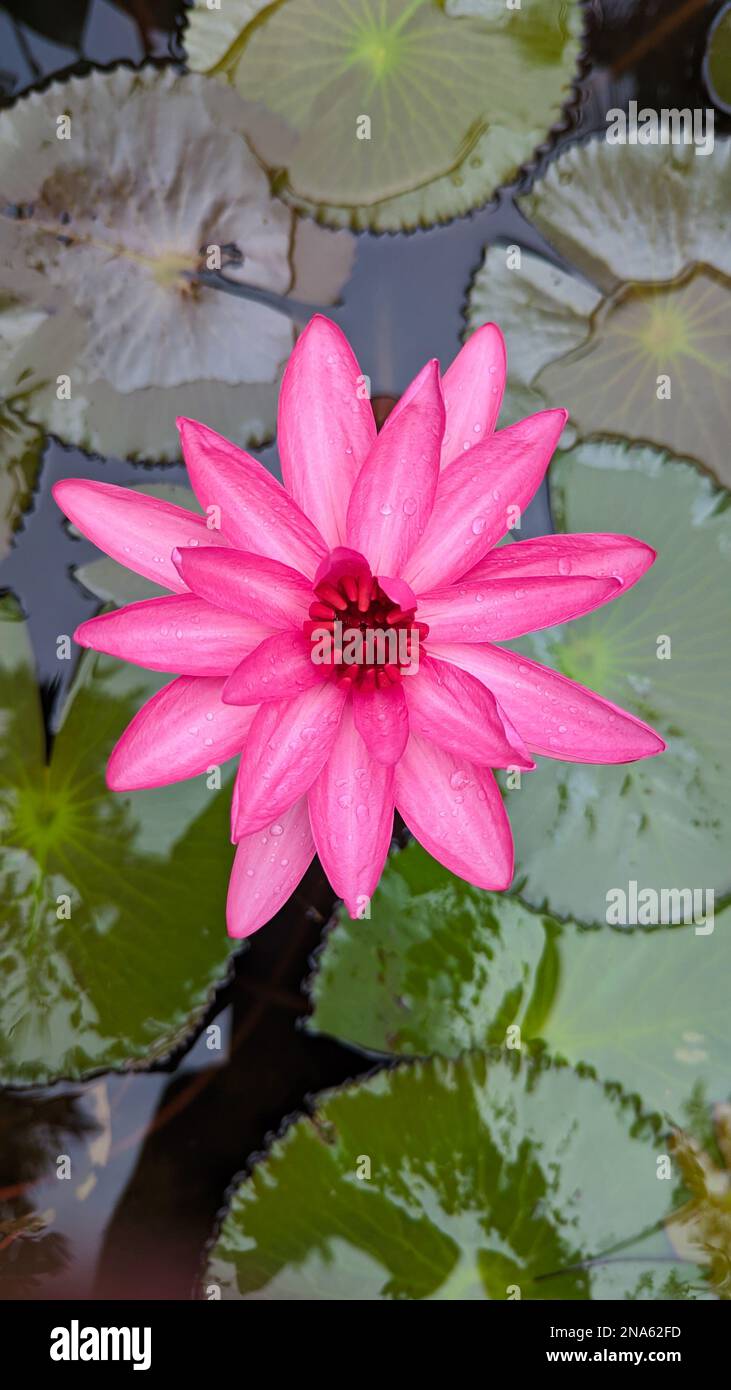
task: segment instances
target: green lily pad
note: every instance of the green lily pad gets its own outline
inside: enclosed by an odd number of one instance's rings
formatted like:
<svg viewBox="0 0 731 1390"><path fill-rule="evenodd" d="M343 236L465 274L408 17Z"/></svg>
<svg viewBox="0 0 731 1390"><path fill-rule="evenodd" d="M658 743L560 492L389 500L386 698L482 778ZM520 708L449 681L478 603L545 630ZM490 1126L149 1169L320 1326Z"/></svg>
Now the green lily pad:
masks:
<svg viewBox="0 0 731 1390"><path fill-rule="evenodd" d="M308 1300L454 1299L459 1300L561 1299L582 1300L593 1298L593 1273L582 1262L616 1249L659 1223L670 1210L672 1183L657 1180L656 1157L661 1140L655 1123L591 1078L557 1066L514 1065L474 1053L460 1060L405 1064L345 1090L320 1096L315 1113L292 1124L236 1191L209 1260L203 1283L204 1297L214 1284L225 1299ZM627 1261L623 1276L615 1272L614 1298L625 1297L638 1281L638 1265ZM657 1271L666 1285L673 1268L667 1248Z"/></svg>
<svg viewBox="0 0 731 1390"><path fill-rule="evenodd" d="M180 785L172 797L165 788L126 795L107 792L103 771L109 751L138 706L169 678L85 653L47 763L43 722L29 645L14 601L6 597L0 605L2 661L0 683L2 793L0 799L3 847L0 869L4 909L0 938L3 984L0 1006L0 1080L4 1084L39 1084L61 1077L79 1078L96 1071L151 1063L173 1051L197 1024L226 973L232 949L223 924L229 861L227 797L208 788L205 775Z"/></svg>
<svg viewBox="0 0 731 1390"><path fill-rule="evenodd" d="M112 603L118 606L168 594L169 590L130 570L108 556L72 568L74 576L89 592L106 603ZM191 488L178 484L143 484L134 487L134 490L202 514L202 510ZM69 528L74 534L78 534L73 526Z"/></svg>
<svg viewBox="0 0 731 1390"><path fill-rule="evenodd" d="M731 4L727 4L719 13L710 30L703 67L705 82L714 105L725 111L731 111Z"/></svg>
<svg viewBox="0 0 731 1390"><path fill-rule="evenodd" d="M646 719L667 740L667 751L655 758L621 766L595 766L540 759L537 773L523 777L521 789L505 792L516 845L516 887L531 904L583 922L607 922L608 894L635 881L640 889L694 889L704 898L711 889L719 902L731 889L728 843L731 824L731 742L727 715L731 660L731 610L728 599L731 570L731 514L728 495L690 465L653 449L608 441L588 441L554 461L550 475L550 497L557 530L571 532L599 530L634 534L657 548L656 564L635 588L591 616L524 638L513 646Z"/></svg>
<svg viewBox="0 0 731 1390"><path fill-rule="evenodd" d="M731 962L731 907L720 914L708 938L697 936L692 925L590 929L539 914L514 897L480 891L449 873L414 842L391 857L371 904L371 920L365 925L340 915L327 936L311 986L314 1009L309 1026L376 1053L457 1057L464 1051L494 1044L547 1051L552 1057L592 1067L601 1079L638 1093L645 1108L669 1114L680 1124L696 1094L718 1099L727 1095L731 1070L731 1029L728 1023L727 981Z"/></svg>
<svg viewBox="0 0 731 1390"><path fill-rule="evenodd" d="M519 266L514 248L490 247L472 286L467 322L476 328L487 316L500 322L507 337L509 372L506 420L557 403L569 409L571 422L562 442L604 431L656 443L711 470L726 484L731 483L726 420L731 367L731 255L723 230L731 215L731 141L718 139L711 154L696 156L693 146L618 146L595 140L561 154L528 196L519 200L522 210L573 269L560 269L539 256L521 249Z"/></svg>
<svg viewBox="0 0 731 1390"><path fill-rule="evenodd" d="M245 128L259 156L275 173L275 187L286 201L335 225L388 231L447 220L484 202L530 158L570 99L579 53L583 14L576 0L557 6L550 0L535 0L521 9L509 8L499 0L364 0L357 6L324 6L317 0L288 0L272 6L261 0L236 0L214 10L201 0L191 8L185 39L189 65L233 85L251 107Z"/></svg>
<svg viewBox="0 0 731 1390"><path fill-rule="evenodd" d="M0 404L0 559L4 558L10 550L14 536L32 496L40 469L43 447L43 437L41 431L29 425L11 410Z"/></svg>
<svg viewBox="0 0 731 1390"><path fill-rule="evenodd" d="M260 441L274 433L279 378L295 339L292 321L281 309L226 293L194 280L198 273L221 268L228 279L259 291L308 298L299 255L312 268L312 230L301 239L291 212L271 194L268 179L240 131L241 102L234 92L198 77L166 70L117 68L32 91L0 115L0 245L0 391L25 418L69 442L100 453L166 459L180 456L175 415L184 414L207 420L238 443ZM353 238L314 229L321 242L315 289L321 303L336 297L350 268Z"/></svg>

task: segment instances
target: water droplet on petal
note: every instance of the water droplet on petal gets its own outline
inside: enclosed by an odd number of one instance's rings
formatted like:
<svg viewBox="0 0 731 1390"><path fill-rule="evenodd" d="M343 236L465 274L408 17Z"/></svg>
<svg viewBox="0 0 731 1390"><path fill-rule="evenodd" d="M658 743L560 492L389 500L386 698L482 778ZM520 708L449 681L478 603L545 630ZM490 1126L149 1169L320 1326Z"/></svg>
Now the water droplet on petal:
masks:
<svg viewBox="0 0 731 1390"><path fill-rule="evenodd" d="M472 533L479 536L484 530L486 525L486 519L483 517L478 517L473 520L471 527Z"/></svg>

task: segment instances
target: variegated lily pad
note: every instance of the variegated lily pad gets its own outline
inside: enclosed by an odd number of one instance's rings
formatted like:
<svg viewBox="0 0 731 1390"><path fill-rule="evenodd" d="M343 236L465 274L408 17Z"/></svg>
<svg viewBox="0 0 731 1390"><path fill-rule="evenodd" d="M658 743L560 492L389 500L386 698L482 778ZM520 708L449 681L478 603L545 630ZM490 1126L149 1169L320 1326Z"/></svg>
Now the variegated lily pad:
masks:
<svg viewBox="0 0 731 1390"><path fill-rule="evenodd" d="M276 174L276 188L287 201L336 225L391 230L447 220L485 201L533 154L572 95L583 17L576 0L557 6L550 0L535 0L521 8L510 8L499 0L363 0L356 6L324 5L317 0L287 0L271 7L262 0L230 0L218 9L196 0L184 38L190 65L232 84L251 106L246 128L260 157Z"/></svg>
<svg viewBox="0 0 731 1390"><path fill-rule="evenodd" d="M724 483L731 483L727 430L728 397L731 386L731 253L727 234L731 210L731 141L717 139L712 154L698 154L694 146L614 145L595 139L560 156L520 204L523 211L573 269L566 270L523 248L490 247L472 286L468 318L473 326L493 317L506 332L510 373L506 409L509 419L559 403L571 412L563 442L602 431L653 442L712 470Z"/></svg>
<svg viewBox="0 0 731 1390"><path fill-rule="evenodd" d="M179 77L172 70L92 72L90 76L32 92L0 116L0 238L4 267L0 275L0 390L25 417L67 441L104 454L168 458L180 453L174 419L180 413L207 420L241 444L273 433L279 375L293 344L293 323L282 310L194 282L195 273L221 267L229 279L278 296L291 291L296 275L297 241L291 212L270 193L269 182L241 132L241 104L235 93L193 76ZM353 254L350 240L331 236L325 249L331 295L339 290Z"/></svg>

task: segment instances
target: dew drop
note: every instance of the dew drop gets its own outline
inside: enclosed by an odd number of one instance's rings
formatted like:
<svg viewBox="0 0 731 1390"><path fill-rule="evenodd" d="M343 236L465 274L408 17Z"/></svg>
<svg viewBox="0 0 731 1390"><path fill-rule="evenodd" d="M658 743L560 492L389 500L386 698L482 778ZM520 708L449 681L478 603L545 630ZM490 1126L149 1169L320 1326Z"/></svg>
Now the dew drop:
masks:
<svg viewBox="0 0 731 1390"><path fill-rule="evenodd" d="M384 516L388 516L392 514L392 506L388 503L383 503L380 508L380 513Z"/></svg>
<svg viewBox="0 0 731 1390"><path fill-rule="evenodd" d="M278 823L274 823L270 828L270 834L273 836L278 837L283 834L283 829L282 825Z"/></svg>
<svg viewBox="0 0 731 1390"><path fill-rule="evenodd" d="M483 517L478 517L473 520L471 527L472 533L475 535L479 535L484 531L486 524L486 519Z"/></svg>
<svg viewBox="0 0 731 1390"><path fill-rule="evenodd" d="M558 570L561 575L569 575L571 572L571 561L567 558L561 557L558 562Z"/></svg>
<svg viewBox="0 0 731 1390"><path fill-rule="evenodd" d="M403 507L403 512L408 516L414 515L417 509L417 501L412 497L408 497L404 500Z"/></svg>

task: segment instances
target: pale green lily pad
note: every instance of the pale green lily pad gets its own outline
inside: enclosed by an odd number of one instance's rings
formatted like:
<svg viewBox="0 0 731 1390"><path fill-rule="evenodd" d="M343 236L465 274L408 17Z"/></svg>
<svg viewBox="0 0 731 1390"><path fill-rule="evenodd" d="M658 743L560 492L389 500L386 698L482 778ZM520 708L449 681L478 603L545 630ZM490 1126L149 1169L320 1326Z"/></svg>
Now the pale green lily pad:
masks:
<svg viewBox="0 0 731 1390"><path fill-rule="evenodd" d="M0 115L0 240L5 268L0 273L0 390L25 417L68 442L105 454L169 459L180 455L175 419L179 413L206 421L239 443L259 441L274 433L279 378L294 341L293 321L279 309L193 282L192 276L216 267L216 246L227 278L276 295L307 292L297 281L298 235L291 212L270 194L269 181L240 131L241 104L235 93L196 76L178 77L171 69L134 72L122 67L33 91ZM333 298L338 293L352 261L351 239L331 236L322 246ZM317 294L327 299L327 288L318 271Z"/></svg>
<svg viewBox="0 0 731 1390"><path fill-rule="evenodd" d="M43 436L40 430L30 425L8 408L0 405L0 559L4 558L11 548L14 534L21 522L34 490L40 469L43 447Z"/></svg>
<svg viewBox="0 0 731 1390"><path fill-rule="evenodd" d="M236 1191L203 1277L203 1297L216 1285L225 1299L374 1301L400 1299L510 1300L514 1298L587 1300L594 1296L592 1272L580 1263L622 1246L658 1223L670 1210L672 1184L656 1179L656 1157L661 1140L656 1125L615 1093L567 1068L519 1066L473 1054L460 1060L405 1064L345 1090L319 1097L314 1116L300 1119L285 1132ZM613 1298L625 1297L638 1281L638 1266L629 1261L615 1276ZM674 1269L668 1247L655 1272L665 1288Z"/></svg>
<svg viewBox="0 0 731 1390"><path fill-rule="evenodd" d="M728 845L731 826L731 742L728 717L728 692L731 679L731 514L729 496L691 466L653 449L607 441L588 441L554 460L550 475L550 496L556 529L570 533L596 530L634 534L657 548L656 564L632 590L590 616L522 639L514 645L534 659L553 667L648 721L669 743L663 755L622 766L595 766L562 762L560 741L556 760L540 758L537 772L523 777L521 788L505 792L516 846L515 887L534 905L583 922L606 922L608 894L635 881L640 889L696 889L702 896L714 890L717 902L731 891Z"/></svg>
<svg viewBox="0 0 731 1390"><path fill-rule="evenodd" d="M581 436L604 431L653 442L714 471L727 485L731 480L727 434L727 403L731 380L731 258L726 230L731 216L731 141L718 139L711 155L696 155L692 146L618 146L595 140L562 154L519 206L572 269L560 269L534 253L512 247L490 247L472 286L467 322L475 328L489 317L500 323L507 338L509 370L506 421L550 405L564 405L571 413L564 446Z"/></svg>
<svg viewBox="0 0 731 1390"><path fill-rule="evenodd" d="M215 10L200 0L191 9L184 38L190 68L203 70L235 86L250 108L245 128L260 158L274 171L276 191L291 204L334 225L389 231L444 221L483 203L531 157L573 95L583 15L576 1L535 0L521 9L509 9L499 0L364 0L358 7L324 6L316 0L287 0L271 7L259 0L234 0Z"/></svg>
<svg viewBox="0 0 731 1390"><path fill-rule="evenodd" d="M731 1030L728 1007L728 979L731 968L731 907L720 913L708 937L696 935L693 925L590 929L539 914L511 895L482 892L450 874L414 842L391 857L373 898L369 922L351 922L342 912L326 938L310 988L314 1006L310 1027L379 1054L456 1057L465 1050L499 1044L513 1050L538 1048L573 1065L590 1065L601 1079L638 1093L645 1108L669 1114L680 1124L697 1093L717 1101L728 1093L731 1073Z"/></svg>
<svg viewBox="0 0 731 1390"><path fill-rule="evenodd" d="M135 573L108 556L73 568L74 577L92 594L106 603L112 603L118 606L154 597L168 595L170 591L145 577ZM202 510L191 488L177 484L145 484L134 486L134 490L202 514ZM70 530L75 534L75 527Z"/></svg>
<svg viewBox="0 0 731 1390"><path fill-rule="evenodd" d="M731 4L727 4L719 13L710 31L703 68L705 81L714 104L726 112L731 111Z"/></svg>
<svg viewBox="0 0 731 1390"><path fill-rule="evenodd" d="M152 1062L174 1050L197 1024L226 974L233 947L225 932L225 897L230 861L227 795L208 788L205 775L180 784L172 797L167 788L120 795L106 791L103 769L112 746L140 704L169 678L85 653L47 763L43 723L30 648L15 603L7 597L0 605L2 664L0 670L2 855L0 873L4 908L0 939L4 981L0 1006L0 1079L5 1084L36 1084Z"/></svg>

